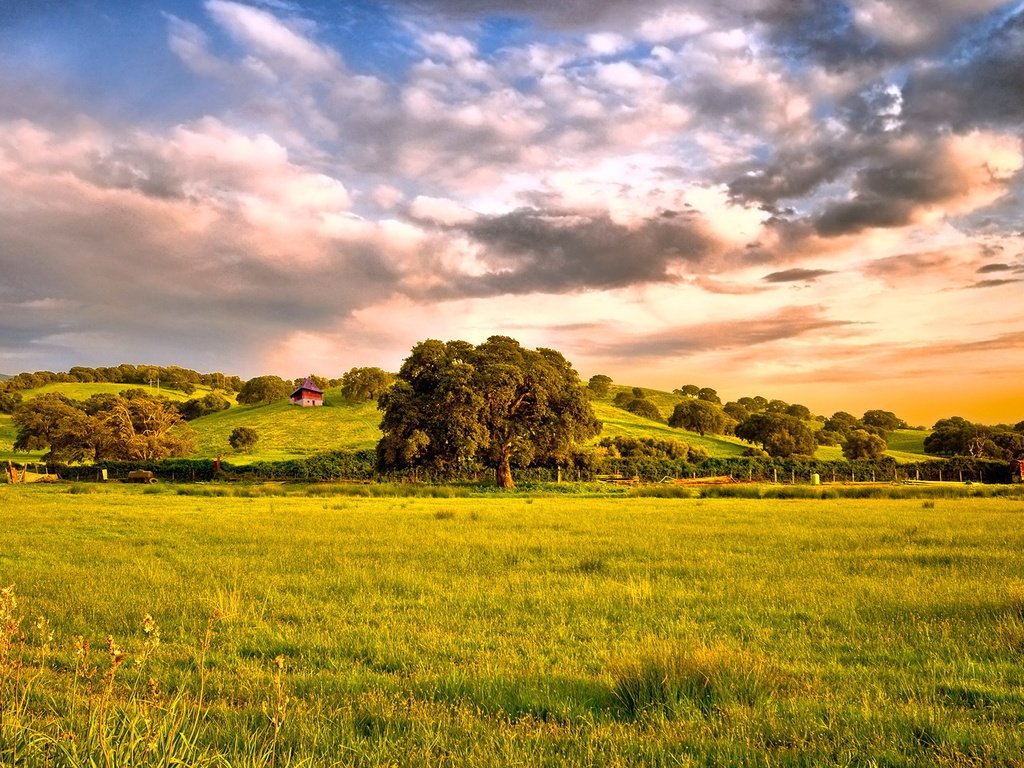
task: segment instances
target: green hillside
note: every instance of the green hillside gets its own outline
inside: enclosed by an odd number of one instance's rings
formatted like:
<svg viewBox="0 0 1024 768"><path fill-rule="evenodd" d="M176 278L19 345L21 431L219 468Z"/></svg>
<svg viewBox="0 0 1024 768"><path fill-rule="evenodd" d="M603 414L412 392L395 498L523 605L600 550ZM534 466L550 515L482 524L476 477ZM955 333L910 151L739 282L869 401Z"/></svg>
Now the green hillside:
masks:
<svg viewBox="0 0 1024 768"><path fill-rule="evenodd" d="M338 389L325 392L325 405L321 408L299 408L285 401L269 405L237 406L190 422L197 435L197 457L214 458L220 454L228 462L240 464L263 460L271 461L292 459L329 451L373 448L380 436L378 429L380 415L375 402L353 404L344 399ZM604 437L628 436L678 440L705 449L711 457L739 456L749 445L734 437L709 435L704 437L635 415L612 404L615 393L632 389L624 386L614 386L608 396L593 400L595 414L605 427L595 442ZM50 392L57 392L81 401L95 394L118 393L132 385L90 383L85 384L61 383L24 391L26 400ZM898 430L889 437L889 453L898 461L918 461L924 458L923 441L929 432L916 430ZM0 415L0 460L25 460L42 454L14 454L12 448L15 432L9 415ZM231 433L238 426L249 426L258 432L259 442L253 454L240 454L233 451L227 441ZM645 397L657 406L666 421L680 397L671 393L645 389ZM190 396L175 390L161 390L160 395L181 401L207 394L208 388L200 387ZM842 459L841 449L835 447L820 447L816 453L818 459Z"/></svg>
<svg viewBox="0 0 1024 768"><path fill-rule="evenodd" d="M748 445L736 437L716 436L710 435L703 437L696 433L670 427L664 423L659 423L636 415L616 406L612 402L613 394L608 397L596 399L591 402L596 416L603 424L602 433L594 442L604 437L626 436L676 440L706 449L710 456L739 456ZM646 398L654 402L666 419L679 398L668 393L656 393L645 389Z"/></svg>
<svg viewBox="0 0 1024 768"><path fill-rule="evenodd" d="M302 408L283 401L269 405L237 406L190 422L197 434L197 456L210 459L220 455L232 463L247 463L259 460L285 460L335 450L367 449L375 446L380 434L377 427L381 418L375 402L356 404L346 401L337 390L327 390L323 407ZM231 433L239 425L254 428L260 437L254 454L235 454L227 441Z"/></svg>
<svg viewBox="0 0 1024 768"><path fill-rule="evenodd" d="M152 394L161 396L173 401L183 401L204 396L210 392L209 387L197 386L193 394L187 395L180 391L172 389L157 389L137 384L111 383L53 383L34 389L22 391L23 398L27 400L46 394L57 393L74 400L85 400L94 395L101 394L116 394L129 389L143 389Z"/></svg>

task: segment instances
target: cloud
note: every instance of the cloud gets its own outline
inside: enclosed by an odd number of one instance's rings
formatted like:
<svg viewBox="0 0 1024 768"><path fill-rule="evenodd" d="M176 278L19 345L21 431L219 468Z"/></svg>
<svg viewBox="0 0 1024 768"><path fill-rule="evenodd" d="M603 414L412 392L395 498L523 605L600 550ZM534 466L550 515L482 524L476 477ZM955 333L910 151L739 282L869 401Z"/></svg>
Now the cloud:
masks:
<svg viewBox="0 0 1024 768"><path fill-rule="evenodd" d="M1001 287L1006 285L1024 282L1024 279L1014 278L1009 278L1007 279L992 279L979 281L965 287L969 289L990 288Z"/></svg>
<svg viewBox="0 0 1024 768"><path fill-rule="evenodd" d="M820 306L804 307L783 307L770 314L756 317L716 321L669 328L646 334L618 334L610 328L600 336L613 339L604 343L596 342L591 349L594 356L602 356L612 359L636 360L691 355L705 352L756 347L812 334L816 332L852 326L856 323L828 318Z"/></svg>
<svg viewBox="0 0 1024 768"><path fill-rule="evenodd" d="M691 216L649 219L634 226L618 224L602 213L521 209L507 214L481 217L463 228L464 233L483 248L488 272L468 279L451 277L462 293L469 295L484 295L491 293L561 292L588 289L606 289L647 282L670 282L676 279L674 268L695 267L715 253L715 241L707 235L700 221Z"/></svg>
<svg viewBox="0 0 1024 768"><path fill-rule="evenodd" d="M906 280L919 280L921 276L930 273L943 273L952 265L953 259L948 253L940 252L927 252L921 253L900 254L895 256L872 260L864 265L861 270L864 275L868 277L881 279L891 284L902 282Z"/></svg>
<svg viewBox="0 0 1024 768"><path fill-rule="evenodd" d="M771 283L802 282L811 282L823 276L835 274L833 270L795 268L771 273L762 278L763 281Z"/></svg>
<svg viewBox="0 0 1024 768"><path fill-rule="evenodd" d="M271 13L251 6L225 0L207 0L206 8L214 18L236 41L253 49L261 55L302 72L320 74L334 70L338 64L338 59L333 50L310 41L306 35L289 26L277 16Z"/></svg>
<svg viewBox="0 0 1024 768"><path fill-rule="evenodd" d="M815 227L820 236L831 237L853 233L872 227L898 227L911 223L932 209L944 214L966 213L993 202L1006 192L1010 182L1024 164L1019 137L974 131L967 135L943 137L937 140L905 139L887 147L885 160L857 170L852 186L852 199L830 202L816 218Z"/></svg>
<svg viewBox="0 0 1024 768"><path fill-rule="evenodd" d="M1010 271L1014 268L1011 265L1003 263L992 263L981 266L976 270L980 274L994 273Z"/></svg>

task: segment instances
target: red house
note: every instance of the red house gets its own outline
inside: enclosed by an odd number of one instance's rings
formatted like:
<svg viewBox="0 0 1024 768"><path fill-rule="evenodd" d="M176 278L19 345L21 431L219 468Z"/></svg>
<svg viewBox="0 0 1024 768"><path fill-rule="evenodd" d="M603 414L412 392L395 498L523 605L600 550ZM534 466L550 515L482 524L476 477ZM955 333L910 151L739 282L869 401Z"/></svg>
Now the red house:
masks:
<svg viewBox="0 0 1024 768"><path fill-rule="evenodd" d="M311 377L307 377L292 394L290 399L291 403L305 407L316 406L323 406L323 391L316 386Z"/></svg>

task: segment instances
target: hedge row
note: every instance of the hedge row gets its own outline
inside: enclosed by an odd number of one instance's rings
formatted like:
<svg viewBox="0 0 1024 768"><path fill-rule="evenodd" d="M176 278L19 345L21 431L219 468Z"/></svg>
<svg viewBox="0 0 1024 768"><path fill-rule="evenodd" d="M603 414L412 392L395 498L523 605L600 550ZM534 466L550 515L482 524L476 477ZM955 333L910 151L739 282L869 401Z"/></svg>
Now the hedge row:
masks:
<svg viewBox="0 0 1024 768"><path fill-rule="evenodd" d="M897 464L890 456L876 459L823 461L806 459L712 458L694 463L683 460L651 457L619 458L598 457L594 454L580 454L567 466L515 468L516 482L593 481L608 475L654 482L669 478L693 478L728 475L739 481L794 483L807 483L816 473L822 482L964 481L1001 484L1012 482L1010 466L1003 462L962 457L929 460L910 464ZM68 480L94 480L99 478L101 469L106 469L108 480L126 479L129 471L136 469L150 470L161 480L183 482L210 481L216 479L294 481L316 482L337 480L396 482L480 482L491 478L491 472L484 468L467 469L455 476L422 470L377 472L375 450L333 452L295 460L276 462L259 462L239 467L223 462L219 476L214 461L206 459L174 459L152 462L106 462L95 466L48 464L49 470Z"/></svg>

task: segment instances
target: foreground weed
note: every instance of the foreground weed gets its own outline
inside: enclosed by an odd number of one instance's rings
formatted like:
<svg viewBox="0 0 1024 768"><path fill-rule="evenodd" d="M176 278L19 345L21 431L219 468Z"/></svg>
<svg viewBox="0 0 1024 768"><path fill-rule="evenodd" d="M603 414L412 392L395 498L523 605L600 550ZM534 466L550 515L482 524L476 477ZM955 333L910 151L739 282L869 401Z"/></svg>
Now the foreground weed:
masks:
<svg viewBox="0 0 1024 768"><path fill-rule="evenodd" d="M694 711L708 718L730 704L752 706L770 696L777 683L762 661L747 653L720 647L697 646L690 649L662 645L636 658L621 663L613 672L612 696L622 712L630 719L662 716L673 719Z"/></svg>

